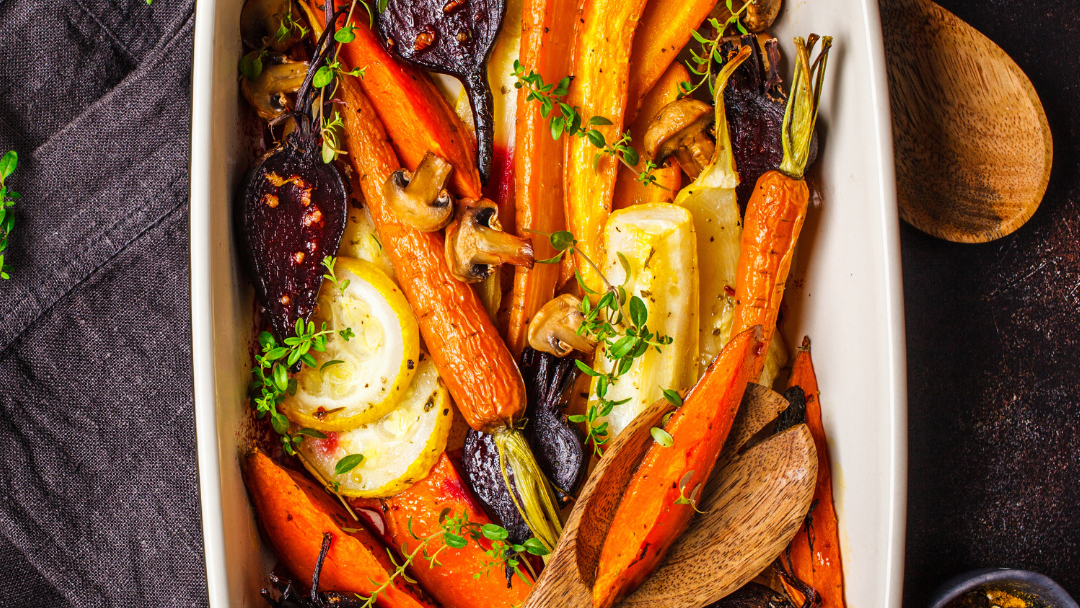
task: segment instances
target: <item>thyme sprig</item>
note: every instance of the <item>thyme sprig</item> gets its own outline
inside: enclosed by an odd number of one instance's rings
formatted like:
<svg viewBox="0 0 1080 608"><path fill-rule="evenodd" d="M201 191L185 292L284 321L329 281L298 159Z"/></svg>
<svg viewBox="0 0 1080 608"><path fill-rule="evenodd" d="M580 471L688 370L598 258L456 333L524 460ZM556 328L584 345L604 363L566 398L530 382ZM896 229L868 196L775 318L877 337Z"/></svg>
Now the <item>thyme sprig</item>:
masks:
<svg viewBox="0 0 1080 608"><path fill-rule="evenodd" d="M437 557L445 551L465 549L472 542L482 550L487 559L481 561L481 569L473 574L474 579L489 575L493 569L510 569L527 585L533 584L524 574L522 566L528 569L534 580L536 576L526 558L526 554L541 556L550 553L538 539L531 538L519 545L508 540L509 532L504 528L493 523L483 524L469 520L468 512L454 513L447 507L439 515L440 530L422 539L412 531L412 517L408 521L408 532L413 539L421 542L410 550L408 542L403 543L400 552L403 559L399 562L394 553L388 550L389 557L395 568L386 581L382 583L367 597L359 596L366 601L361 608L373 608L379 596L386 594L396 579L400 578L411 583L417 582L408 576L407 569L419 560L427 561L429 568L442 567ZM428 550L434 542L441 540L441 545L430 554Z"/></svg>
<svg viewBox="0 0 1080 608"><path fill-rule="evenodd" d="M10 279L10 273L11 267L5 263L5 252L8 246L10 233L13 231L15 219L14 210L15 201L21 198L20 194L8 188L6 181L16 169L18 157L17 153L13 150L5 153L0 159L0 279Z"/></svg>
<svg viewBox="0 0 1080 608"><path fill-rule="evenodd" d="M287 396L295 396L297 388L297 380L289 376L288 369L298 363L314 368L319 366L311 352L325 352L328 338L335 333L347 341L355 335L350 327L340 331L328 330L325 322L317 332L314 322L305 323L301 318L295 325L295 335L285 339L280 345L270 332L264 331L259 335L258 340L262 352L255 357L256 367L252 368L253 379L249 386L249 399L257 417L261 419L269 415L272 427L280 437L284 451L291 456L296 453L296 447L306 436L325 439L326 435L314 429L304 428L290 434L290 421L278 409ZM323 364L322 369L331 365L336 361L329 361Z"/></svg>
<svg viewBox="0 0 1080 608"><path fill-rule="evenodd" d="M721 51L721 46L727 29L733 25L743 36L749 33L741 22L741 17L747 9L756 0L749 0L738 10L733 9L733 0L725 0L730 17L722 23L715 18L709 18L708 22L714 33L714 37L710 39L700 35L696 30L691 30L691 34L696 42L702 45L700 54L693 49L689 50L693 59L686 62L688 69L699 78L693 82L680 82L680 97L689 96L702 86L708 84L710 99L715 97L714 83L715 77L713 70L714 64L722 64L724 60Z"/></svg>
<svg viewBox="0 0 1080 608"><path fill-rule="evenodd" d="M605 373L595 370L580 360L576 361L578 369L594 379L596 403L590 405L586 414L568 416L569 421L588 425L586 441L591 441L595 455L602 456L604 445L610 440L607 422L600 422L601 418L608 416L616 406L629 402L630 398L615 400L608 398L609 388L631 370L635 360L644 355L651 347L661 353L663 347L672 343L672 337L652 332L647 328L648 310L643 299L638 296L629 296L623 286L613 286L591 259L575 246L577 241L571 233L563 231L548 235L552 247L558 251L557 255L537 263L560 263L565 255L577 253L602 277L607 289L602 295L587 287L579 271L575 269L576 280L583 291L599 298L594 305L588 297L582 299L581 308L584 320L576 332L602 345L603 356L611 362L611 371ZM629 261L620 253L616 253L626 275L630 276Z"/></svg>
<svg viewBox="0 0 1080 608"><path fill-rule="evenodd" d="M641 156L633 146L630 131L626 131L613 143L608 143L602 132L595 128L599 126L613 126L612 121L602 116L593 116L584 121L579 107L569 105L563 100L568 93L572 77L568 76L556 83L545 83L542 76L534 71L525 72L525 67L516 59L514 63L515 88L527 90L527 101L538 101L541 105L541 117L549 120L552 138L558 140L564 135L586 139L598 150L594 156L594 170L598 170L599 160L605 156L621 162L636 173L638 182L669 190L656 182L655 170L659 167L650 160L646 160L642 171L636 171Z"/></svg>

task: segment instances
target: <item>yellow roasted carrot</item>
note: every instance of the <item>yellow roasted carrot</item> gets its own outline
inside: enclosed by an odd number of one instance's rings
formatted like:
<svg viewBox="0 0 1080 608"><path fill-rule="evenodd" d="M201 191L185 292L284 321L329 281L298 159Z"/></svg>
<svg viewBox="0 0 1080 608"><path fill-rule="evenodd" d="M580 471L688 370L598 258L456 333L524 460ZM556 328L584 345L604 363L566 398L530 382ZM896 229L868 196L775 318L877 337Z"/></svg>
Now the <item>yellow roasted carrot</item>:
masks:
<svg viewBox="0 0 1080 608"><path fill-rule="evenodd" d="M598 116L607 119L612 125L595 127L609 144L621 138L626 108L631 47L639 20L647 0L584 0L577 22L571 72L574 77L566 100L569 105L579 108L584 121ZM603 227L611 210L619 160L606 155L596 158L598 148L587 137L569 137L566 142L564 173L565 203L568 230L576 236L580 253L592 260L603 260L602 241ZM598 294L604 292L602 279L594 268L579 253L576 262L587 286Z"/></svg>
<svg viewBox="0 0 1080 608"><path fill-rule="evenodd" d="M566 229L563 205L563 143L552 138L548 121L541 115L541 105L526 100L527 91L521 88L518 92L514 168L516 187L516 228L519 235L532 238L535 259L547 259L555 255L548 238L527 231L552 233ZM542 76L545 82L558 82L568 74L573 35L573 20L565 18L577 7L577 0L525 0L523 8L522 33L519 60L526 72L533 71ZM511 302L507 341L512 351L519 357L526 343L529 322L542 305L553 298L559 277L559 265L537 264L530 268L516 267Z"/></svg>
<svg viewBox="0 0 1080 608"><path fill-rule="evenodd" d="M691 32L699 27L716 4L718 0L651 0L641 17L634 43L630 63L633 67L629 87L629 114L633 116L642 100L658 82L691 37Z"/></svg>

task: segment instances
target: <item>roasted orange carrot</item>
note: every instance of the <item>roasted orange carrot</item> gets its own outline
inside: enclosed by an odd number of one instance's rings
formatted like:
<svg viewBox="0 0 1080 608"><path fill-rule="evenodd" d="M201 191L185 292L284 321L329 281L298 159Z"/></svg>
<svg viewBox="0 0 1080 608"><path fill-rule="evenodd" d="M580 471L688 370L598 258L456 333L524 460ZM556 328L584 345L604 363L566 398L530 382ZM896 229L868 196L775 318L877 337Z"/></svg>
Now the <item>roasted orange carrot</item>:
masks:
<svg viewBox="0 0 1080 608"><path fill-rule="evenodd" d="M614 197L613 208L617 210L637 204L664 202L672 202L681 188L682 174L677 162L672 161L668 165L655 170L656 184L646 186L639 181L637 173L624 165L619 167ZM638 115L629 126L633 142L639 144L644 141L644 136L652 120L663 107L677 99L680 91L679 83L689 80L689 72L679 63L674 63L669 67L649 94L644 97ZM639 163L639 169L644 163L643 158Z"/></svg>
<svg viewBox="0 0 1080 608"><path fill-rule="evenodd" d="M663 427L673 442L667 447L658 443L652 444L635 473L617 509L602 548L593 591L593 608L609 608L635 589L655 570L673 543L685 530L731 428L756 361L765 357L762 328L756 327L738 334L724 348Z"/></svg>
<svg viewBox="0 0 1080 608"><path fill-rule="evenodd" d="M783 145L785 153L779 171L769 171L758 180L746 210L736 273L736 301L731 336L757 324L763 326L767 346L772 338L795 248L808 207L809 190L803 178L817 115L821 83L824 76L831 37L824 38L822 51L811 69L809 55L818 38L811 35L809 45L801 38L795 38L797 50L795 74L784 120ZM762 357L755 372L755 379L760 375L766 361Z"/></svg>
<svg viewBox="0 0 1080 608"><path fill-rule="evenodd" d="M286 470L276 465L263 453L255 450L244 458L244 479L260 522L279 559L298 579L307 581L311 579L323 541L323 534L329 532L334 537L321 571L320 590L370 596L388 581L395 568L384 546L362 528L355 526L341 505L334 501L327 492L300 473ZM398 576L380 595L379 605L394 608L433 608L437 606L419 588Z"/></svg>
<svg viewBox="0 0 1080 608"><path fill-rule="evenodd" d="M583 121L599 116L611 121L612 125L596 127L608 143L613 143L621 137L626 109L631 47L636 29L647 0L584 0L577 22L571 72L574 76L566 101L570 106L579 107ZM602 240L603 227L611 210L619 161L606 155L596 160L597 148L586 137L569 137L566 142L564 169L564 195L568 230L576 236L581 253L597 263L604 258ZM587 286L598 294L604 292L602 279L594 268L578 254L577 265Z"/></svg>
<svg viewBox="0 0 1080 608"><path fill-rule="evenodd" d="M520 236L531 236L536 259L547 259L555 255L547 237L525 232L529 230L551 233L566 229L563 205L563 143L552 138L548 121L541 114L541 105L526 100L526 90L519 90L515 133L516 229ZM577 0L524 0L522 34L519 59L526 72L534 71L542 76L545 82L558 82L568 74L573 32L573 20L565 18L577 7ZM525 345L529 322L542 305L554 297L555 287L559 277L559 265L537 264L530 269L516 267L511 302L507 341L513 353L519 357Z"/></svg>
<svg viewBox="0 0 1080 608"><path fill-rule="evenodd" d="M450 177L451 187L458 196L475 199L481 197L481 183L476 161L475 144L469 131L426 72L398 61L383 48L376 33L368 26L366 11L356 10L351 23L356 37L351 43L341 45L340 57L347 70L357 66L365 71L359 85L370 100L392 143L393 147L407 169L414 170L429 151L451 163L455 169ZM317 10L307 14L316 18L319 30L323 25L323 12ZM357 81L352 76L340 80ZM337 5L346 6L342 0L338 0Z"/></svg>
<svg viewBox="0 0 1080 608"><path fill-rule="evenodd" d="M525 384L515 362L475 291L452 276L445 257L443 236L438 233L422 233L400 222L388 206L382 185L400 166L378 116L355 80L343 79L340 92L347 109L344 113L345 141L349 157L361 179L361 185L373 222L395 270L395 274L417 318L426 346L460 412L473 429L493 434L503 458L514 470L516 495L524 497L523 516L536 537L553 549L562 528L553 491L537 464L524 438L513 426L525 411Z"/></svg>
<svg viewBox="0 0 1080 608"><path fill-rule="evenodd" d="M413 550L424 539L442 530L440 515L448 508L450 517L466 515L469 521L481 525L492 523L479 505L447 455L443 454L428 476L400 494L382 501L382 510L393 545L407 552ZM531 579L527 581L515 576L509 588L502 568L495 568L477 578L473 574L492 560L472 542L462 549L447 548L441 551L443 541L436 539L427 546L428 555L438 552L439 567L431 568L425 563L419 564L409 572L444 608L505 607L522 604L531 590Z"/></svg>
<svg viewBox="0 0 1080 608"><path fill-rule="evenodd" d="M718 0L651 0L642 15L635 38L630 63L633 67L630 77L628 99L628 113L633 116L644 98L658 82L669 66L676 61L677 56L690 39L692 31L698 28L716 4Z"/></svg>
<svg viewBox="0 0 1080 608"><path fill-rule="evenodd" d="M788 387L798 386L804 391L806 399L806 421L814 441L818 456L818 473L812 510L803 526L793 539L790 548L790 565L796 578L807 584L819 593L822 599L822 608L844 608L844 588L838 524L833 498L831 472L827 443L822 421L819 389L811 357L809 337L805 337L795 359ZM798 606L803 600L802 594L785 582L785 586Z"/></svg>

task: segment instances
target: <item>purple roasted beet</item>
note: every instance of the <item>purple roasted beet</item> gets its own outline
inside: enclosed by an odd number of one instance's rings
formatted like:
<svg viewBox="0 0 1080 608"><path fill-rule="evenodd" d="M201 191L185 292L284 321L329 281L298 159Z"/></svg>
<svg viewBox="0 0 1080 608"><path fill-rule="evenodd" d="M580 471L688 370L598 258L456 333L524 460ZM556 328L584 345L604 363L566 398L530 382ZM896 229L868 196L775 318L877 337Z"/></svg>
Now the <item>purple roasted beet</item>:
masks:
<svg viewBox="0 0 1080 608"><path fill-rule="evenodd" d="M576 426L568 423L562 411L563 397L572 385L578 373L573 357L559 358L527 347L522 355L521 369L527 392L526 422L523 432L541 469L553 485L561 505L568 504L586 474L589 455L585 449L583 433ZM497 448L493 437L470 429L465 441L463 459L466 476L473 491L489 511L497 517L514 542L521 543L532 535L518 511L502 477ZM513 469L507 466L508 475L513 479Z"/></svg>
<svg viewBox="0 0 1080 608"><path fill-rule="evenodd" d="M754 35L726 41L721 49L724 57L733 57L742 45L753 45L754 51L746 61L734 71L724 91L725 107L736 166L741 178L737 193L740 206L745 207L760 177L766 172L778 169L783 159L782 131L787 99L778 70L780 59L777 39L766 42L764 55ZM807 167L813 164L817 154L817 134L813 138Z"/></svg>
<svg viewBox="0 0 1080 608"><path fill-rule="evenodd" d="M386 10L378 16L379 32L388 51L405 61L420 68L453 76L460 80L470 100L477 137L478 168L483 182L487 183L493 162L494 138L493 97L487 77L486 62L494 46L506 12L507 0L450 0L443 2L408 0L388 0Z"/></svg>
<svg viewBox="0 0 1080 608"><path fill-rule="evenodd" d="M322 264L324 258L336 253L347 220L347 199L345 183L335 165L322 163L317 147L314 152L298 147L290 136L285 142L263 156L245 175L236 205L238 238L243 261L260 303L267 312L272 330L280 341L293 334L297 320L307 320L314 308L325 270Z"/></svg>
<svg viewBox="0 0 1080 608"><path fill-rule="evenodd" d="M565 406L564 397L579 373L573 357L561 358L526 347L521 358L521 372L526 385L527 401L525 434L540 467L550 480L560 501L564 505L570 501L585 476L590 454L585 451L584 435L578 426L568 422L562 410Z"/></svg>
<svg viewBox="0 0 1080 608"><path fill-rule="evenodd" d="M348 204L346 184L335 164L324 162L322 131L311 106L319 94L311 84L315 73L335 48L332 3L326 3L326 22L331 23L316 46L318 52L310 63L304 80L296 94L295 108L277 119L292 118L296 128L251 167L244 176L234 204L235 224L240 255L259 302L266 312L273 332L280 342L293 335L298 321L307 321L314 309L325 271L322 263L326 257L336 254L347 218Z"/></svg>

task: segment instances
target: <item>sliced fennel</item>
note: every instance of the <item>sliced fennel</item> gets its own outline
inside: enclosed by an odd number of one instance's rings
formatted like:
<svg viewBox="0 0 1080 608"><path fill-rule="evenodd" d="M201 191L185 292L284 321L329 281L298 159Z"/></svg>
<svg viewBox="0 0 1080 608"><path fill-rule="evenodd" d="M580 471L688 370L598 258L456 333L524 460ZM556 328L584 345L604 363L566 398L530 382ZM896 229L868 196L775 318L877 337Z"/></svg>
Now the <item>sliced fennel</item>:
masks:
<svg viewBox="0 0 1080 608"><path fill-rule="evenodd" d="M696 180L680 191L674 202L691 212L697 233L697 256L700 264L699 346L696 360L700 370L704 370L716 357L730 338L735 302L736 269L739 257L742 231L742 218L735 191L740 181L734 159L722 93L731 74L749 54L748 46L745 53L727 63L717 78L715 105L716 145L713 159ZM787 360L786 348L777 331L767 353L765 368L759 382L769 387Z"/></svg>

